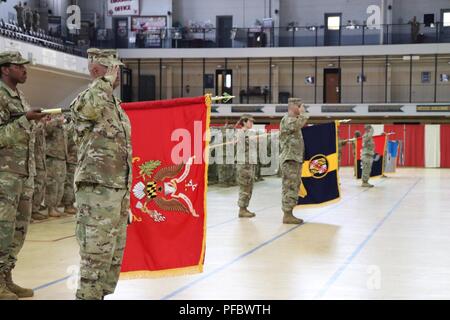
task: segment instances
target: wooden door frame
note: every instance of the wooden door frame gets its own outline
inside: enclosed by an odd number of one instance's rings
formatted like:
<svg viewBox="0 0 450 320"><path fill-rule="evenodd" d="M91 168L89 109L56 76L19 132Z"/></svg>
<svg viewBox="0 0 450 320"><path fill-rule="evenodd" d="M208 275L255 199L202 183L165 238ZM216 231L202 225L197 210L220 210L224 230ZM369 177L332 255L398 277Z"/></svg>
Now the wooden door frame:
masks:
<svg viewBox="0 0 450 320"><path fill-rule="evenodd" d="M342 86L341 81L341 68L324 68L323 73L323 103L327 103L326 95L326 91L327 87L326 78L327 74L333 73L337 73L338 74L339 90L339 96L338 94L339 99L338 103L341 103L342 96L342 92L341 87Z"/></svg>

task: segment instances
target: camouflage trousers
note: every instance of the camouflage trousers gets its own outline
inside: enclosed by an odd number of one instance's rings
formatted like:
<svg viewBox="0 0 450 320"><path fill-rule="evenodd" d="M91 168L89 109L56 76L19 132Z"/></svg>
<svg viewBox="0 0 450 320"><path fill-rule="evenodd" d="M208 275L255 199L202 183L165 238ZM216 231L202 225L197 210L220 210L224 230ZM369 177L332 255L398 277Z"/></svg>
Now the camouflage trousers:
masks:
<svg viewBox="0 0 450 320"><path fill-rule="evenodd" d="M31 211L33 191L33 177L28 177L6 172L0 172L0 273L11 271L15 266L18 255L24 243L31 217Z"/></svg>
<svg viewBox="0 0 450 320"><path fill-rule="evenodd" d="M64 186L64 191L62 200L62 204L66 207L70 207L71 205L72 207L75 202L74 183L74 178L76 166L76 164L67 163L67 167L66 178Z"/></svg>
<svg viewBox="0 0 450 320"><path fill-rule="evenodd" d="M238 206L241 208L247 208L249 204L252 194L255 176L255 164L236 164L236 170L237 180L239 187L239 195Z"/></svg>
<svg viewBox="0 0 450 320"><path fill-rule="evenodd" d="M373 157L371 156L363 156L361 160L362 166L362 181L363 183L367 183L369 180L372 169L373 161Z"/></svg>
<svg viewBox="0 0 450 320"><path fill-rule="evenodd" d="M302 163L295 161L291 160L287 160L281 164L282 180L282 209L284 213L292 213L292 211L298 202L298 196L300 188L302 182L301 177L301 173Z"/></svg>
<svg viewBox="0 0 450 320"><path fill-rule="evenodd" d="M90 300L99 300L104 296L114 292L119 278L121 266L126 240L126 233L129 204L129 192L124 189L115 189L96 184L78 183L75 191L75 195L78 211L77 215L76 236L80 249L81 260L80 265L80 279L76 295L77 299Z"/></svg>
<svg viewBox="0 0 450 320"><path fill-rule="evenodd" d="M51 157L47 157L46 163L47 169L47 180L45 198L45 203L48 208L54 208L60 205L62 199L64 194L64 185L66 177L66 161Z"/></svg>
<svg viewBox="0 0 450 320"><path fill-rule="evenodd" d="M32 205L32 212L39 212L40 208L40 206L42 203L44 199L46 182L47 175L45 169L37 169L37 174L34 180L34 191Z"/></svg>

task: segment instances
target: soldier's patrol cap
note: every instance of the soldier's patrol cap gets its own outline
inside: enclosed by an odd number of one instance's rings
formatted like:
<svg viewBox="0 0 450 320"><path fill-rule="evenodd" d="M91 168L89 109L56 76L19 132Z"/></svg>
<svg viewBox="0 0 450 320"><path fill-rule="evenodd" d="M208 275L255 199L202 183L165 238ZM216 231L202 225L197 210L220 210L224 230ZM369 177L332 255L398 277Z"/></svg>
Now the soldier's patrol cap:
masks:
<svg viewBox="0 0 450 320"><path fill-rule="evenodd" d="M124 64L118 59L118 55L117 50L113 49L103 49L91 48L87 50L88 57L88 61L92 63L97 63L107 67L119 66L123 66Z"/></svg>
<svg viewBox="0 0 450 320"><path fill-rule="evenodd" d="M251 117L253 116L249 114L245 114L241 116L240 121L240 122L247 121L249 120L254 122L255 121L253 117Z"/></svg>
<svg viewBox="0 0 450 320"><path fill-rule="evenodd" d="M366 131L367 129L371 129L372 127L372 125L368 124L366 124L365 127Z"/></svg>
<svg viewBox="0 0 450 320"><path fill-rule="evenodd" d="M299 106L303 103L302 100L303 99L297 98L289 98L288 100L288 104L294 104L298 106Z"/></svg>
<svg viewBox="0 0 450 320"><path fill-rule="evenodd" d="M31 62L23 58L20 52L16 51L6 51L0 53L0 65L11 64L22 65L30 63Z"/></svg>

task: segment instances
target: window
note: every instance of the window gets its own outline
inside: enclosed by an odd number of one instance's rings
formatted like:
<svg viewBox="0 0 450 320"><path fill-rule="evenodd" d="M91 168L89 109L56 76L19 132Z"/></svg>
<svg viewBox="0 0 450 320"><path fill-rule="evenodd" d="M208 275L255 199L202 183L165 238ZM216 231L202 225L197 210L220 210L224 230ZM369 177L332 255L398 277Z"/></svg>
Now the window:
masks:
<svg viewBox="0 0 450 320"><path fill-rule="evenodd" d="M341 20L340 16L329 16L327 19L327 26L328 30L340 30Z"/></svg>
<svg viewBox="0 0 450 320"><path fill-rule="evenodd" d="M444 10L443 15L443 27L450 27L450 11L446 11L446 13Z"/></svg>

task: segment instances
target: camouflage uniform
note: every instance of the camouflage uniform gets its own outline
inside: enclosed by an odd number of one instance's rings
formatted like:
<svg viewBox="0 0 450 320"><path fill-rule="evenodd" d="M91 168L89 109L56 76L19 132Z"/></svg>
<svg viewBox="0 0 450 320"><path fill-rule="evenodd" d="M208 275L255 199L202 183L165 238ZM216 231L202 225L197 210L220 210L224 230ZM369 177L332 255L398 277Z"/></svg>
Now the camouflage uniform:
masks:
<svg viewBox="0 0 450 320"><path fill-rule="evenodd" d="M75 136L75 129L73 123L68 123L65 127L66 134L67 138L67 159L66 163L67 169L66 178L64 186L64 193L62 201L63 204L66 209L72 208L75 202L74 183L74 178L75 170L77 163L77 154L78 150L74 140Z"/></svg>
<svg viewBox="0 0 450 320"><path fill-rule="evenodd" d="M45 202L49 212L51 215L53 210L59 206L63 197L64 191L64 187L66 176L67 140L66 134L63 125L63 121L61 116L50 119L46 124L46 151L47 181L46 187Z"/></svg>
<svg viewBox="0 0 450 320"><path fill-rule="evenodd" d="M252 194L255 178L256 165L254 160L250 155L250 139L257 136L255 135L249 135L250 131L245 129L241 129L236 132L237 143L243 143L243 147L238 147L238 152L243 152L243 155L237 157L236 172L237 180L239 187L239 196L238 205L240 209L240 216L252 217L254 214L247 210ZM240 120L249 120L254 121L252 117L245 114ZM256 159L256 154L252 156Z"/></svg>
<svg viewBox="0 0 450 320"><path fill-rule="evenodd" d="M342 152L343 147L347 144L347 140L340 140L339 138L338 145L338 163L339 167L341 166Z"/></svg>
<svg viewBox="0 0 450 320"><path fill-rule="evenodd" d="M34 215L39 213L40 207L44 198L47 173L46 172L46 157L45 134L45 128L44 123L40 122L36 125L35 136L35 153L36 171L36 175L34 183L34 189L32 211Z"/></svg>
<svg viewBox="0 0 450 320"><path fill-rule="evenodd" d="M298 201L298 193L302 182L301 179L301 170L304 157L304 143L301 129L307 122L308 116L301 114L296 117L285 115L282 119L280 125L280 146L281 150L280 159L282 175L282 209L286 217L287 216L292 216L292 212Z"/></svg>
<svg viewBox="0 0 450 320"><path fill-rule="evenodd" d="M25 27L26 30L29 31L32 29L33 19L33 13L30 7L26 6L25 6L23 10L24 19Z"/></svg>
<svg viewBox="0 0 450 320"><path fill-rule="evenodd" d="M231 147L226 143L231 141L227 141L227 131L234 130L233 126L225 126L221 128L222 138L223 139L222 143L224 143L223 147L223 151L222 153L223 157L222 164L217 164L218 177L219 185L228 187L236 185L236 168L234 164L227 163L227 149ZM229 155L228 156L234 157L234 151L233 154ZM235 149L235 146L232 147Z"/></svg>
<svg viewBox="0 0 450 320"><path fill-rule="evenodd" d="M130 134L131 130L129 119L120 106L120 102L113 94L113 80L108 76L104 76L93 81L87 90L83 91L71 104L71 111L76 133L76 142L79 148L78 157L78 162L75 173L75 194L77 209L77 220L76 235L80 248L81 263L80 268L80 281L76 295L77 299L101 299L106 295L114 292L119 276L126 239L126 230L129 208L129 192L132 180L132 158ZM117 65L122 63L116 59L114 50L108 50L88 49L88 61L108 66Z"/></svg>
<svg viewBox="0 0 450 320"><path fill-rule="evenodd" d="M375 144L373 138L373 128L370 126L366 126L366 131L362 139L362 153L361 157L362 163L362 179L363 185L368 183L370 176L372 168L373 160L375 153ZM367 133L367 129L369 130Z"/></svg>
<svg viewBox="0 0 450 320"><path fill-rule="evenodd" d="M11 273L16 263L18 254L24 243L31 217L31 212L34 176L36 175L34 153L34 124L24 116L15 119L11 118L11 113L25 112L31 109L20 90L14 91L0 80L0 279L0 291L2 296L7 294L6 286L12 291L9 284ZM0 66L6 63L25 64L30 63L21 57L19 52L5 52L0 54ZM29 293L20 297L33 296L32 290L28 289Z"/></svg>
<svg viewBox="0 0 450 320"><path fill-rule="evenodd" d="M24 28L24 7L23 7L20 2L19 5L15 5L14 8L16 10L17 16L17 20L19 27Z"/></svg>

